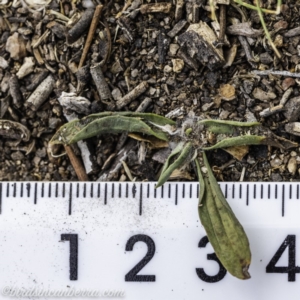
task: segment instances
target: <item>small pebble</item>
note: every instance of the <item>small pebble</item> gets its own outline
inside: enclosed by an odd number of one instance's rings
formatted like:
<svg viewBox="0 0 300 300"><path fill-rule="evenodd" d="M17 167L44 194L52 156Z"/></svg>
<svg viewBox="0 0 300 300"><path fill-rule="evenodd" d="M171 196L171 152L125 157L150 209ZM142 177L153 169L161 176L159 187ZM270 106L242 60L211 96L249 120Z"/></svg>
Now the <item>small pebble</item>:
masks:
<svg viewBox="0 0 300 300"><path fill-rule="evenodd" d="M243 83L243 87L246 93L249 94L252 92L254 84L255 83L249 80L244 80Z"/></svg>
<svg viewBox="0 0 300 300"><path fill-rule="evenodd" d="M274 182L281 182L282 180L282 176L278 173L272 173L271 176L271 180Z"/></svg>
<svg viewBox="0 0 300 300"><path fill-rule="evenodd" d="M297 161L295 157L291 157L288 162L288 163L287 167L289 172L293 175L295 175L295 174L297 170Z"/></svg>
<svg viewBox="0 0 300 300"><path fill-rule="evenodd" d="M172 59L173 69L174 72L176 73L180 73L184 67L184 61L181 59Z"/></svg>
<svg viewBox="0 0 300 300"><path fill-rule="evenodd" d="M137 77L139 73L138 69L133 69L131 72L131 76L134 78L136 78Z"/></svg>
<svg viewBox="0 0 300 300"><path fill-rule="evenodd" d="M296 83L294 79L290 77L285 78L282 82L282 87L284 91L286 90L290 87L295 85Z"/></svg>
<svg viewBox="0 0 300 300"><path fill-rule="evenodd" d="M114 98L115 101L120 100L118 99L122 98L122 94L119 88L114 88L116 89L113 89L111 93L113 98Z"/></svg>
<svg viewBox="0 0 300 300"><path fill-rule="evenodd" d="M284 113L283 113L285 117L289 122L293 122L298 120L299 119L300 109L300 97L295 97L288 100L288 101L285 105L285 109Z"/></svg>
<svg viewBox="0 0 300 300"><path fill-rule="evenodd" d="M167 65L164 67L164 72L167 73L173 72L172 71L173 68L171 66Z"/></svg>
<svg viewBox="0 0 300 300"><path fill-rule="evenodd" d="M277 97L275 93L271 92L270 91L266 92L260 88L255 88L252 94L254 98L259 100L262 101L268 101L276 98Z"/></svg>
<svg viewBox="0 0 300 300"><path fill-rule="evenodd" d="M285 20L281 20L277 22L275 23L274 23L273 27L278 30L279 29L286 29L288 26L289 25L288 22L284 21Z"/></svg>
<svg viewBox="0 0 300 300"><path fill-rule="evenodd" d="M170 44L169 50L171 55L175 56L179 48L179 45L177 44Z"/></svg>
<svg viewBox="0 0 300 300"><path fill-rule="evenodd" d="M260 57L259 55L261 63L268 65L269 64L273 62L274 60L272 56L267 52L260 54Z"/></svg>
<svg viewBox="0 0 300 300"><path fill-rule="evenodd" d="M272 168L278 168L281 164L282 166L282 160L278 158L274 158L276 159L272 159L270 162Z"/></svg>
<svg viewBox="0 0 300 300"><path fill-rule="evenodd" d="M27 53L26 48L26 43L25 41L19 33L16 32L8 38L6 44L6 51L10 53L11 58L15 60L18 60L26 56Z"/></svg>
<svg viewBox="0 0 300 300"><path fill-rule="evenodd" d="M14 152L12 152L11 157L13 161L22 160L23 160L25 156L24 155L22 152L18 151Z"/></svg>

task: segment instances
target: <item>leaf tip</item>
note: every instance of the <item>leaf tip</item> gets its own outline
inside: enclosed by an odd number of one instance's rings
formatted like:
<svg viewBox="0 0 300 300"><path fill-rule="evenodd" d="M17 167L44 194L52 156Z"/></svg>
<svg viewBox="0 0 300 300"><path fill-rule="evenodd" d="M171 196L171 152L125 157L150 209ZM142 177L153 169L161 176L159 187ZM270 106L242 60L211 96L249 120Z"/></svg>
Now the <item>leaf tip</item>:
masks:
<svg viewBox="0 0 300 300"><path fill-rule="evenodd" d="M245 281L246 279L250 279L251 277L250 273L248 272L249 266L248 264L246 267L245 265L242 269L242 272L244 276Z"/></svg>

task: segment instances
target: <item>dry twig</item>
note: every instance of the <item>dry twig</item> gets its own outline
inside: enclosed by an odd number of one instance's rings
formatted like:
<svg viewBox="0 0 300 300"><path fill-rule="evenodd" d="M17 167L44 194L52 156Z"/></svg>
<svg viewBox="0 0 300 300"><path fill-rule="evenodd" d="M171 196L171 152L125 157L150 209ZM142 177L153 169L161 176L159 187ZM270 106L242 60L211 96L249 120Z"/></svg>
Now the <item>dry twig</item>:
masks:
<svg viewBox="0 0 300 300"><path fill-rule="evenodd" d="M102 5L98 5L95 10L93 17L88 34L84 48L82 54L78 68L79 69L83 66L87 55L95 33L98 23L103 7Z"/></svg>
<svg viewBox="0 0 300 300"><path fill-rule="evenodd" d="M65 145L64 146L65 150L75 171L80 181L89 181L89 179L86 173L83 165L79 158L76 156L71 146Z"/></svg>

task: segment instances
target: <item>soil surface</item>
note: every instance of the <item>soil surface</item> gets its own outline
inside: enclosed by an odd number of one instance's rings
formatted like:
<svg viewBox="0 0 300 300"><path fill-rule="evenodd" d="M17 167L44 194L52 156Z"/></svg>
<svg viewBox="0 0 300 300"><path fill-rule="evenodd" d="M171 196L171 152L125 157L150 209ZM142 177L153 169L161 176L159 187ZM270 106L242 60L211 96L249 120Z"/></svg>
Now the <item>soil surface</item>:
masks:
<svg viewBox="0 0 300 300"><path fill-rule="evenodd" d="M234 4L218 4L216 15L225 32L224 38L219 38L218 22L213 22L208 1L200 0L180 1L159 1L131 0L123 1L62 0L36 1L30 0L0 1L0 181L76 181L78 178L68 156L63 154L65 150L63 146L49 147L49 141L60 126L72 119L103 111L136 111L142 102L144 111L169 116L179 122L192 111L199 116L221 120L252 121L256 120L279 136L295 142L300 142L297 124L300 111L300 2L295 0L283 0L280 14L263 13L266 24L280 57L276 55L265 36L257 12ZM124 135L107 134L87 139L84 144L71 146L78 160L83 159L88 179L94 181L117 166L121 150L127 149L125 161L109 179L117 181L138 180L156 180L162 166L157 153L159 149L146 149L144 162L139 162L139 152L144 144ZM300 177L300 148L280 149L269 146L250 146L247 154L240 161L224 150L210 151L208 157L217 179L223 181L298 181ZM193 168L175 176L175 180L197 180ZM261 1L261 8L276 10L276 0ZM91 43L86 58L82 59L89 32L91 36ZM131 93L128 101L125 96ZM95 33L90 31L94 25ZM95 12L99 13L99 21Z"/></svg>

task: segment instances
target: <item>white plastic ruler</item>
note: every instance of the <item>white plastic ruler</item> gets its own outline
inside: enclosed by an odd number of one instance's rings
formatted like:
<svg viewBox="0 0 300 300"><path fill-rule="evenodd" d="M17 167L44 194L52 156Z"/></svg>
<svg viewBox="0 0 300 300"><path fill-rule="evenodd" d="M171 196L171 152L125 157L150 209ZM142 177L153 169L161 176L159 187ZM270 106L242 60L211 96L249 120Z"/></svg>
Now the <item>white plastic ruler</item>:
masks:
<svg viewBox="0 0 300 300"><path fill-rule="evenodd" d="M300 233L300 192L298 183L220 183L221 187L234 212L244 227L250 241L252 256L252 262L249 270L252 279L244 281L234 278L221 266L212 250L198 216L197 208L198 200L198 183L168 183L155 191L155 183L83 183L1 182L0 190L0 299L7 299L13 296L20 298L25 296L20 291L31 293L27 299L34 298L35 293L44 292L43 299L58 291L65 292L61 298L89 298L92 291L98 291L97 297L112 296L133 300L195 300L202 299L206 300L223 299L237 300L282 299L300 299Z"/></svg>

